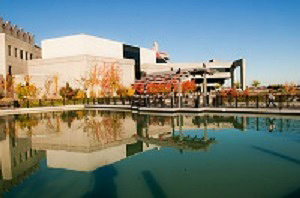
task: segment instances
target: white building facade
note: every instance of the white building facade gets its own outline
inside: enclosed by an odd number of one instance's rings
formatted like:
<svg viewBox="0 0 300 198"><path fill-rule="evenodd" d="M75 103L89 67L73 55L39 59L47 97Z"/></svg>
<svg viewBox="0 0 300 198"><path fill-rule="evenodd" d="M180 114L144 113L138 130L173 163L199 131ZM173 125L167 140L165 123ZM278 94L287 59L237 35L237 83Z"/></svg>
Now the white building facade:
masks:
<svg viewBox="0 0 300 198"><path fill-rule="evenodd" d="M31 81L42 89L45 83L45 80L52 76L58 76L59 81L58 84L59 87L64 86L69 83L71 87L82 89L79 80L89 75L92 69L96 66L101 70L102 67L107 67L110 65L114 65L118 68L121 80L123 86L128 87L141 77L141 70L140 66L143 64L155 64L156 58L156 51L151 49L142 48L128 45L122 43L84 34L75 35L52 39L42 41L42 59L32 60L27 63L27 74L31 76ZM23 82L24 75L16 76L16 82Z"/></svg>

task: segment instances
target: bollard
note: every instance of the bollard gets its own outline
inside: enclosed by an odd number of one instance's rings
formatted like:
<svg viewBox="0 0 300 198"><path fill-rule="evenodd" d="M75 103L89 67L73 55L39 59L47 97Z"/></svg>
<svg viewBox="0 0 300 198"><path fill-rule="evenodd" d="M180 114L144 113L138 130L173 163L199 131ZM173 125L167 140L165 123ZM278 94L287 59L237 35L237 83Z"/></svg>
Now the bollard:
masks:
<svg viewBox="0 0 300 198"><path fill-rule="evenodd" d="M281 110L282 106L282 95L279 95L279 107Z"/></svg>
<svg viewBox="0 0 300 198"><path fill-rule="evenodd" d="M206 95L206 106L209 106L210 104L209 98L210 100L209 95Z"/></svg>
<svg viewBox="0 0 300 198"><path fill-rule="evenodd" d="M42 106L42 101L43 100L39 99L39 106Z"/></svg>
<svg viewBox="0 0 300 198"><path fill-rule="evenodd" d="M221 94L220 99L220 106L223 106L223 96Z"/></svg>
<svg viewBox="0 0 300 198"><path fill-rule="evenodd" d="M122 103L122 105L125 105L124 96L123 98L121 94L120 99Z"/></svg>
<svg viewBox="0 0 300 198"><path fill-rule="evenodd" d="M27 100L27 108L30 108L30 103L28 99Z"/></svg>
<svg viewBox="0 0 300 198"><path fill-rule="evenodd" d="M238 96L236 94L235 99L235 107L238 108Z"/></svg>
<svg viewBox="0 0 300 198"><path fill-rule="evenodd" d="M116 97L113 97L114 105L116 105Z"/></svg>
<svg viewBox="0 0 300 198"><path fill-rule="evenodd" d="M259 96L257 94L256 99L256 108L259 108Z"/></svg>

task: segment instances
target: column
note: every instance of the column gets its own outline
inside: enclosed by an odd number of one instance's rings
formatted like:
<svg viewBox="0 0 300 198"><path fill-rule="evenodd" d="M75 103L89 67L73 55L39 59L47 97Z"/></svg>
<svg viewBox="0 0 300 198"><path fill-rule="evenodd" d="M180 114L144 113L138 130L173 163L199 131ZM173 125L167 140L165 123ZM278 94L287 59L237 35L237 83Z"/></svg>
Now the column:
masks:
<svg viewBox="0 0 300 198"><path fill-rule="evenodd" d="M246 88L246 61L245 59L241 59L240 62L240 80L242 89L245 90Z"/></svg>
<svg viewBox="0 0 300 198"><path fill-rule="evenodd" d="M230 74L231 72L231 88L235 87L234 86L235 78L234 72L235 70L235 66L232 66L231 69Z"/></svg>

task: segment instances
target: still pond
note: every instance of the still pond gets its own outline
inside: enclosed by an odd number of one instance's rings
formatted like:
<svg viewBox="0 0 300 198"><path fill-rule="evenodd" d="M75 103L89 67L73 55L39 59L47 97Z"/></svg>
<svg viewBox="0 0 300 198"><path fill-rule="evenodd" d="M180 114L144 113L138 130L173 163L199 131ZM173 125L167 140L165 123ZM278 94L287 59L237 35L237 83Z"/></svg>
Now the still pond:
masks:
<svg viewBox="0 0 300 198"><path fill-rule="evenodd" d="M72 111L17 115L0 117L0 197L44 197L126 197L130 198L149 197L173 197L177 198L204 197L300 197L300 117L265 116L257 115L201 114L134 114L130 112L114 112L98 110L86 110L84 111Z"/></svg>

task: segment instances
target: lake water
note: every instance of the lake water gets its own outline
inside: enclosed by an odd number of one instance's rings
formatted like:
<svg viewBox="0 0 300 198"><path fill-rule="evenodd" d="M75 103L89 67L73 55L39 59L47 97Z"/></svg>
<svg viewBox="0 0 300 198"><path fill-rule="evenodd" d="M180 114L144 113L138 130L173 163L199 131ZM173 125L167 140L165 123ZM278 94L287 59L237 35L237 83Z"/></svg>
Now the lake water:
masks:
<svg viewBox="0 0 300 198"><path fill-rule="evenodd" d="M0 197L127 197L245 197L300 197L300 117L288 117L249 115L209 114L201 114L197 115L187 114L168 115L164 114L133 114L129 112L115 112L92 110L86 110L0 117Z"/></svg>

